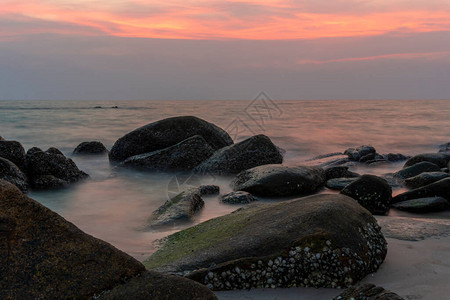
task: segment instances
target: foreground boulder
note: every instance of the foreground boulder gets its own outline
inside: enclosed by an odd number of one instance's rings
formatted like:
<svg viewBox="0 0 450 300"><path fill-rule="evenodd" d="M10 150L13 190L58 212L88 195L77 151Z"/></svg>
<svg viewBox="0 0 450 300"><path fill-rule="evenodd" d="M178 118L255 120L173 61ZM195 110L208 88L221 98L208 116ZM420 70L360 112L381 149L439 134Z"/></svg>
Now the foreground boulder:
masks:
<svg viewBox="0 0 450 300"><path fill-rule="evenodd" d="M120 291L127 291L125 299L144 299L133 296L152 292L155 296L150 299L167 299L166 294L171 294L174 299L192 299L201 295L207 299L214 299L212 293L207 289L184 279L165 276L150 272L146 273L144 266L138 261L107 243L91 236L83 232L71 223L32 199L25 196L14 186L0 179L0 299L86 299L103 295L106 290L110 290L117 286ZM168 292L166 288L177 284L178 288ZM128 281L131 286L125 287ZM135 284L137 280L141 284Z"/></svg>
<svg viewBox="0 0 450 300"><path fill-rule="evenodd" d="M408 200L396 203L391 206L397 209L416 213L420 213L437 212L446 210L450 208L449 201L441 197L426 197L428 198L423 198Z"/></svg>
<svg viewBox="0 0 450 300"><path fill-rule="evenodd" d="M279 148L273 144L271 140L266 135L256 135L236 144L225 147L217 151L208 159L195 168L194 172L201 173L224 174L236 174L241 171L262 165L273 164L282 164L283 158Z"/></svg>
<svg viewBox="0 0 450 300"><path fill-rule="evenodd" d="M22 192L26 193L28 190L28 185L26 175L14 164L10 161L6 159L0 157L0 179L2 179L11 183L18 187Z"/></svg>
<svg viewBox="0 0 450 300"><path fill-rule="evenodd" d="M433 163L437 165L441 168L445 168L449 162L450 160L450 153L446 152L441 152L443 153L429 153L421 154L414 156L406 161L404 167L408 167L423 161L425 161Z"/></svg>
<svg viewBox="0 0 450 300"><path fill-rule="evenodd" d="M187 171L192 169L203 161L209 158L214 152L213 148L211 148L204 138L198 135L195 135L173 146L152 152L131 156L121 163L120 166L137 168L145 170L162 171Z"/></svg>
<svg viewBox="0 0 450 300"><path fill-rule="evenodd" d="M31 187L38 189L49 189L60 188L87 178L89 175L79 169L71 159L66 157L56 148L51 148L46 151L45 152L38 148L31 148L27 153L27 175L28 175Z"/></svg>
<svg viewBox="0 0 450 300"><path fill-rule="evenodd" d="M108 151L104 145L101 142L97 141L93 141L89 142L83 142L81 143L74 149L73 154L76 155L80 155L99 154L104 154L108 153Z"/></svg>
<svg viewBox="0 0 450 300"><path fill-rule="evenodd" d="M216 150L233 144L231 137L225 131L213 124L201 119L191 116L183 116L164 119L141 127L129 133L117 140L113 146L109 155L110 160L114 162L120 162L131 156L151 152L172 146L192 136L199 135L205 139L211 148Z"/></svg>
<svg viewBox="0 0 450 300"><path fill-rule="evenodd" d="M351 299L356 300L402 300L405 299L392 292L385 290L384 288L367 283L368 284L361 284L351 287L347 289L342 293L332 300L347 300Z"/></svg>
<svg viewBox="0 0 450 300"><path fill-rule="evenodd" d="M244 191L264 197L279 196L304 195L316 192L319 188L323 186L325 182L325 173L323 169L316 167L303 167L305 166L292 167L277 165L264 165L247 170L239 173L231 183L234 191Z"/></svg>
<svg viewBox="0 0 450 300"><path fill-rule="evenodd" d="M364 175L346 186L341 192L343 194L351 197L357 201L361 205L367 209L373 214L384 215L389 211L392 195L392 189L385 179L372 175Z"/></svg>
<svg viewBox="0 0 450 300"><path fill-rule="evenodd" d="M152 217L148 221L148 227L154 227L163 226L174 225L185 222L193 221L194 215L202 209L204 205L204 201L201 197L201 192L199 188L190 188L167 201L153 213Z"/></svg>
<svg viewBox="0 0 450 300"><path fill-rule="evenodd" d="M16 141L12 141L0 140L0 157L4 158L12 162L13 163L23 171L25 167L25 151L23 147L20 143Z"/></svg>
<svg viewBox="0 0 450 300"><path fill-rule="evenodd" d="M440 167L433 163L427 161L423 161L407 167L406 167L399 171L395 173L394 174L394 178L403 179L413 177L425 172L435 172L440 171Z"/></svg>
<svg viewBox="0 0 450 300"><path fill-rule="evenodd" d="M421 198L428 197L433 197L437 196L442 197L450 201L450 178L445 178L438 181L422 187L405 192L396 196L392 199L392 203L396 203L408 200Z"/></svg>
<svg viewBox="0 0 450 300"><path fill-rule="evenodd" d="M404 183L407 187L412 188L418 188L427 185L445 178L450 177L450 174L445 172L425 172L416 176L406 179Z"/></svg>
<svg viewBox="0 0 450 300"><path fill-rule="evenodd" d="M281 203L261 205L251 205L227 215L213 219L171 235L163 242L162 247L144 263L148 268L171 273L181 273L193 271L186 276L202 283L215 290L302 286L321 287L344 287L354 284L365 276L377 270L386 256L387 244L374 217L351 198L341 195L315 195L309 197L286 201Z"/></svg>

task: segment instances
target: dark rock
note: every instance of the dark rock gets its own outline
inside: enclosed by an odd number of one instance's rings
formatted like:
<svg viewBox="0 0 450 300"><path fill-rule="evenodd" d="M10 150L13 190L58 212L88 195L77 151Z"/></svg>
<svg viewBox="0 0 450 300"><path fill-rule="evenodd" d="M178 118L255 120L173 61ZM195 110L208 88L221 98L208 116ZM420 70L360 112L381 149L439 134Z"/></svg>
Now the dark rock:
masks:
<svg viewBox="0 0 450 300"><path fill-rule="evenodd" d="M5 140L1 135L0 137L0 141L5 141Z"/></svg>
<svg viewBox="0 0 450 300"><path fill-rule="evenodd" d="M325 184L325 172L322 168L314 167L305 167L301 166L295 167L290 167L278 165L264 165L247 170L240 173L234 179L231 184L235 191L245 191L256 195L268 197L269 196L280 196L303 195L309 194L315 192Z"/></svg>
<svg viewBox="0 0 450 300"><path fill-rule="evenodd" d="M391 162L387 160L383 159L375 159L373 160L369 160L364 162L371 167L385 166L386 165L391 164Z"/></svg>
<svg viewBox="0 0 450 300"><path fill-rule="evenodd" d="M440 145L439 148L439 152L450 152L450 142L448 142L448 143Z"/></svg>
<svg viewBox="0 0 450 300"><path fill-rule="evenodd" d="M203 300L216 300L217 298L212 291L197 282L177 276L161 274L147 271L141 275L133 278L126 283L118 286L100 296L99 299L114 299L121 300L125 299L142 300L174 300L190 300L194 299Z"/></svg>
<svg viewBox="0 0 450 300"><path fill-rule="evenodd" d="M404 182L407 187L412 188L418 188L427 185L445 178L450 177L450 174L443 172L425 172L420 174L413 177L407 178Z"/></svg>
<svg viewBox="0 0 450 300"><path fill-rule="evenodd" d="M184 116L182 117L175 117L161 120L141 127L127 134L116 141L111 150L109 157L111 161L122 161L129 157L140 154L147 153L166 148L174 145L192 136L199 135L205 139L211 148L217 150L226 146L233 144L233 141L225 131L213 124L198 118L190 116Z"/></svg>
<svg viewBox="0 0 450 300"><path fill-rule="evenodd" d="M9 231L9 235L0 234L0 299L44 299L48 298L61 299L79 299L88 298L123 282L131 277L141 274L145 270L144 266L134 259L109 244L84 233L72 224L32 199L25 196L14 186L0 180L0 211L8 221L6 226Z"/></svg>
<svg viewBox="0 0 450 300"><path fill-rule="evenodd" d="M22 192L26 193L28 190L28 185L26 175L14 164L10 161L4 158L0 158L0 179L2 179L11 183L18 187Z"/></svg>
<svg viewBox="0 0 450 300"><path fill-rule="evenodd" d="M350 178L359 177L360 175L356 173L352 172L348 170L348 167L344 166L333 166L325 168L325 172L326 180L328 180L336 178Z"/></svg>
<svg viewBox="0 0 450 300"><path fill-rule="evenodd" d="M450 178L446 178L422 187L405 192L396 196L392 198L392 203L396 203L408 200L427 197L433 197L437 196L442 197L450 201Z"/></svg>
<svg viewBox="0 0 450 300"><path fill-rule="evenodd" d="M194 172L201 173L224 174L235 174L248 169L262 165L273 164L282 164L283 158L278 147L274 145L268 137L264 135L256 135L236 144L231 145L218 150L208 159L195 168Z"/></svg>
<svg viewBox="0 0 450 300"><path fill-rule="evenodd" d="M372 175L364 175L359 178L345 187L341 192L343 194L351 197L357 201L361 205L367 209L373 214L382 215L386 214L389 210L392 196L392 190L391 188L385 179Z"/></svg>
<svg viewBox="0 0 450 300"><path fill-rule="evenodd" d="M123 161L119 166L137 168L145 170L162 171L186 171L191 170L196 166L211 156L214 152L213 148L211 148L204 138L198 135L195 135L173 146L152 152L132 156Z"/></svg>
<svg viewBox="0 0 450 300"><path fill-rule="evenodd" d="M365 276L377 270L386 256L387 244L374 217L351 198L341 195L326 195L322 194L273 204L247 206L227 215L213 219L171 235L164 240L161 248L144 263L148 268L164 272L177 273L192 271L187 277L200 282L215 290L302 286L323 287L344 287L354 284Z"/></svg>
<svg viewBox="0 0 450 300"><path fill-rule="evenodd" d="M414 156L407 161L404 166L404 168L407 167L411 166L420 162L426 161L429 162L433 163L437 165L441 168L447 167L448 164L450 160L450 153L444 153L431 153L421 154Z"/></svg>
<svg viewBox="0 0 450 300"><path fill-rule="evenodd" d="M247 192L241 191L237 191L235 192L231 192L222 196L221 198L221 202L231 204L247 204L254 201L258 201L257 200L254 196Z"/></svg>
<svg viewBox="0 0 450 300"><path fill-rule="evenodd" d="M355 181L359 177L356 177L352 178L334 178L326 181L325 186L330 189L335 190L339 190L339 191L343 189L349 184Z"/></svg>
<svg viewBox="0 0 450 300"><path fill-rule="evenodd" d="M49 189L58 188L85 179L89 176L78 168L74 162L70 158L66 158L60 151L55 148L51 148L45 152L42 151L38 148L32 148L27 153L27 175L28 175L31 187L38 189Z"/></svg>
<svg viewBox="0 0 450 300"><path fill-rule="evenodd" d="M101 142L97 141L93 141L89 142L83 142L81 143L74 149L73 154L75 155L96 154L105 154L109 152L106 148Z"/></svg>
<svg viewBox="0 0 450 300"><path fill-rule="evenodd" d="M366 155L365 155L360 158L359 162L363 162L372 161L376 159L376 153L370 153Z"/></svg>
<svg viewBox="0 0 450 300"><path fill-rule="evenodd" d="M23 147L20 143L16 141L12 141L0 140L0 157L4 158L12 162L13 163L23 171L25 168L25 151Z"/></svg>
<svg viewBox="0 0 450 300"><path fill-rule="evenodd" d="M365 283L367 284L361 284L347 288L343 293L332 299L335 300L351 300L349 299L356 300L402 300L405 299L392 292L388 291L381 287L377 286L373 284Z"/></svg>
<svg viewBox="0 0 450 300"><path fill-rule="evenodd" d="M344 153L335 152L337 153L332 153L328 154L320 155L307 160L306 161L308 165L321 167L324 168L330 167L337 166L349 167L350 164L354 164L354 162L351 162L348 158L348 156L343 154Z"/></svg>
<svg viewBox="0 0 450 300"><path fill-rule="evenodd" d="M383 154L382 157L387 160L393 162L401 161L406 160L410 158L410 156L406 156L402 154L398 153L389 153L387 154Z"/></svg>
<svg viewBox="0 0 450 300"><path fill-rule="evenodd" d="M362 145L362 146L355 148L350 148L344 151L344 154L347 155L350 160L355 161L360 161L361 158L371 154L375 155L376 151L375 148L369 145Z"/></svg>
<svg viewBox="0 0 450 300"><path fill-rule="evenodd" d="M198 188L190 188L167 201L153 213L152 217L148 221L148 227L158 227L162 226L175 225L175 224L193 221L195 214L201 210L204 206L204 202L201 196L200 192Z"/></svg>
<svg viewBox="0 0 450 300"><path fill-rule="evenodd" d="M416 176L422 173L427 172L436 172L440 171L440 167L433 163L425 161L423 161L416 164L406 167L398 172L394 173L394 178L403 179L405 179Z"/></svg>
<svg viewBox="0 0 450 300"><path fill-rule="evenodd" d="M441 197L426 197L428 198L423 198L408 200L396 203L391 206L394 208L411 212L420 213L435 212L447 210L450 206L448 201Z"/></svg>
<svg viewBox="0 0 450 300"><path fill-rule="evenodd" d="M220 187L216 185L203 185L198 188L201 196L214 195L216 195L220 193Z"/></svg>

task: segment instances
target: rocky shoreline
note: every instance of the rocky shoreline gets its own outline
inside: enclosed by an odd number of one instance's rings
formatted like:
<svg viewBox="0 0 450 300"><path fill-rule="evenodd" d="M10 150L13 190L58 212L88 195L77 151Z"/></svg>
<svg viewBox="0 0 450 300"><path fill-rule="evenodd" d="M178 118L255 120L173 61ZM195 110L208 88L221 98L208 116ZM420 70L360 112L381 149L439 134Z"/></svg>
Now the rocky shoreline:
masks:
<svg viewBox="0 0 450 300"><path fill-rule="evenodd" d="M265 135L256 135L236 144L224 130L213 124L199 118L187 116L165 119L143 126L119 138L109 152L100 142L84 142L75 148L73 155L107 155L116 169L131 168L146 172L190 172L196 176L216 175L228 176L233 192L220 195L219 200L232 205L237 203L248 205L230 214L190 227L165 238L160 247L144 264L146 268L110 245L85 234L59 216L22 194L32 190L64 188L90 178L73 161L55 147L44 151L34 146L26 152L19 142L0 139L0 224L2 260L0 295L6 299L41 297L47 293L63 298L87 298L91 297L118 298L134 295L137 300L149 297L157 299L216 299L211 290L289 287L300 286L336 288L351 287L381 266L388 250L383 233L373 215L386 215L391 208L422 214L450 209L450 153L446 143L435 153L424 153L409 157L398 153L378 154L373 146L365 145L312 158L307 165L295 166L282 165L284 152ZM149 229L193 222L205 204L202 197L221 193L218 186L200 186L183 191L151 214L143 227ZM371 168L404 161L403 169L379 176L355 173L352 168L361 165ZM354 288L336 299L344 299L356 291L375 291L391 296L385 299L401 299L377 288L365 286L359 289ZM116 267L100 257L106 253L117 256L120 262ZM272 204L260 203L265 196L275 199ZM92 273L92 279L80 280L86 271ZM96 255L81 259L87 249ZM393 191L400 188L407 190L393 197ZM328 189L337 191L331 195L322 194ZM55 277L67 278L63 285ZM167 290L163 285L180 287ZM110 272L115 274L100 282ZM89 248L96 244L104 248ZM104 275L94 278L99 271ZM67 239L78 245L62 241Z"/></svg>

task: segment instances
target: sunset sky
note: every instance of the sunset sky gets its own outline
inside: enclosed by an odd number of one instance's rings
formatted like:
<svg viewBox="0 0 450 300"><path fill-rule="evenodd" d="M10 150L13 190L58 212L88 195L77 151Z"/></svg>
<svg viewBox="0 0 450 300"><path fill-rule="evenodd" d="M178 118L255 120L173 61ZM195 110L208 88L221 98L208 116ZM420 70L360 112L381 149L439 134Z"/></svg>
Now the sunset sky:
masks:
<svg viewBox="0 0 450 300"><path fill-rule="evenodd" d="M18 1L0 0L0 99L250 99L263 90L276 99L450 99L450 0L382 0L364 1L360 0L312 1L266 0L198 1L40 0Z"/></svg>

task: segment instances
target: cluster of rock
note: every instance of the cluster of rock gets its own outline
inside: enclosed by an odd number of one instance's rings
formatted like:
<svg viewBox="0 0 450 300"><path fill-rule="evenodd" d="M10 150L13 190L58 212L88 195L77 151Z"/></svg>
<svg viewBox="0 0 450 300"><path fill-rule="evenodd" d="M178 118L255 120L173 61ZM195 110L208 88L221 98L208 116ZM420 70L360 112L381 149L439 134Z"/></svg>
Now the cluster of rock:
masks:
<svg viewBox="0 0 450 300"><path fill-rule="evenodd" d="M166 275L146 270L140 262L105 242L88 235L60 216L25 195L13 185L0 179L0 299L7 299L85 299L89 298L114 299L216 299L213 293L204 286L184 278Z"/></svg>
<svg viewBox="0 0 450 300"><path fill-rule="evenodd" d="M52 147L45 151L35 147L29 149L26 153L22 145L16 141L9 141L2 139L0 142L0 179L3 179L17 186L23 192L27 192L30 187L36 189L50 189L63 187L79 181L88 177L88 175L79 169L73 161L69 158L65 157L63 153L57 149Z"/></svg>

